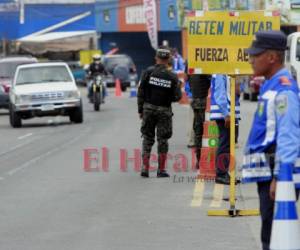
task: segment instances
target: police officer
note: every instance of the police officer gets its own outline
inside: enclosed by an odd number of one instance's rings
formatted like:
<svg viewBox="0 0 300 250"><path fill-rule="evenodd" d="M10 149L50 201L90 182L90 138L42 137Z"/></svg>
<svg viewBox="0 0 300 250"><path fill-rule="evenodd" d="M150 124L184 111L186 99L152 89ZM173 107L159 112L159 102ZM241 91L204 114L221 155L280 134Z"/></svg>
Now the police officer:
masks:
<svg viewBox="0 0 300 250"><path fill-rule="evenodd" d="M169 177L169 174L165 171L166 159L168 151L168 140L172 135L172 117L173 115L171 107L171 102L179 101L181 97L181 93L177 76L168 69L168 65L171 54L169 49L165 48L159 48L156 53L156 65L148 68L142 75L138 91L138 112L142 122L141 131L143 139L142 146L142 153L143 165L141 173L141 177L149 177L149 161L152 147L155 141L155 131L156 129L158 146L157 150L158 152L158 164L157 177Z"/></svg>
<svg viewBox="0 0 300 250"><path fill-rule="evenodd" d="M98 74L105 75L107 75L107 73L105 69L103 64L101 62L101 55L99 54L94 54L93 57L93 61L90 65L88 69L88 74L90 78L92 78ZM92 96L92 79L88 84L88 97L91 98ZM106 89L104 88L103 98L105 95L105 93ZM104 100L104 98L101 99Z"/></svg>
<svg viewBox="0 0 300 250"><path fill-rule="evenodd" d="M229 168L230 160L230 100L230 81L228 75L217 74L212 76L211 87L211 106L210 119L216 121L217 126L219 131L218 146L216 154L216 177L215 182L220 184L229 185L230 183L230 176L228 172ZM240 118L239 100L240 99L236 98L235 107L235 112L236 124Z"/></svg>
<svg viewBox="0 0 300 250"><path fill-rule="evenodd" d="M284 168L288 164L295 164L298 155L300 132L299 124L300 118L299 111L300 104L298 96L299 92L297 84L287 69L284 68L284 53L287 43L287 38L281 31L260 31L256 33L256 39L252 44L251 48L247 49L247 52L250 56L250 61L255 75L264 76L266 80L260 88L257 110L256 110L252 126L245 149L244 161L242 173L244 182L257 182L260 205L260 210L262 222L261 232L262 250L269 250L271 230L272 224L277 175L280 168Z"/></svg>

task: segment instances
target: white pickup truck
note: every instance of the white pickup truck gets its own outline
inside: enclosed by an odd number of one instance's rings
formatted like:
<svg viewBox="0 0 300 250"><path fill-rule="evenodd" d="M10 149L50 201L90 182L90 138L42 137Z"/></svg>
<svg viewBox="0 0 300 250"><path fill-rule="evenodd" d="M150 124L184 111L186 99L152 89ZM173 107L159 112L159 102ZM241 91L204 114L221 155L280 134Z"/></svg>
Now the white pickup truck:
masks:
<svg viewBox="0 0 300 250"><path fill-rule="evenodd" d="M51 62L49 63L36 63L18 66L10 92L10 101L9 105L10 117L10 124L14 128L22 126L22 119L29 119L34 117L53 116L61 115L65 116L69 116L71 122L78 123L83 123L83 116L81 96L71 72L67 64L59 62Z"/></svg>

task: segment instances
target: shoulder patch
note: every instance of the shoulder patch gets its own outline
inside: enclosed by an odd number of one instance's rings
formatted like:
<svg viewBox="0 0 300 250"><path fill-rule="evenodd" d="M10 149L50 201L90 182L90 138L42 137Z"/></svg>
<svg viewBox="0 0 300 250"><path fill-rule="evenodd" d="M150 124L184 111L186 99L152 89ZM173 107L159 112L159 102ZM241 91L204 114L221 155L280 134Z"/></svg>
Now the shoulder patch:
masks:
<svg viewBox="0 0 300 250"><path fill-rule="evenodd" d="M281 78L280 76L280 83L285 86L291 86L291 82L286 76L282 76Z"/></svg>
<svg viewBox="0 0 300 250"><path fill-rule="evenodd" d="M286 113L288 106L288 100L286 95L280 95L275 99L275 103L276 111L279 115L282 115Z"/></svg>
<svg viewBox="0 0 300 250"><path fill-rule="evenodd" d="M264 112L264 105L265 107L264 101L259 101L258 103L257 112L258 116L262 116Z"/></svg>

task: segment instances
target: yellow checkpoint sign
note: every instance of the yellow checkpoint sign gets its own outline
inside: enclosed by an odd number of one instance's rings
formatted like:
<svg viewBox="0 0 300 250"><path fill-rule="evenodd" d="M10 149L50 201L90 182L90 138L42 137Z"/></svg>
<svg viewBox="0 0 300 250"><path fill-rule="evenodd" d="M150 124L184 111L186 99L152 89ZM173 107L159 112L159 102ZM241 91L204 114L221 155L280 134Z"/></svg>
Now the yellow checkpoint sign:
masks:
<svg viewBox="0 0 300 250"><path fill-rule="evenodd" d="M276 12L256 11L233 11L229 12L219 11L214 12L194 11L189 14L187 30L188 34L188 64L189 68L188 72L191 74L227 74L231 75L252 74L251 66L249 63L249 57L244 50L250 46L256 32L260 30L280 30L280 16Z"/></svg>

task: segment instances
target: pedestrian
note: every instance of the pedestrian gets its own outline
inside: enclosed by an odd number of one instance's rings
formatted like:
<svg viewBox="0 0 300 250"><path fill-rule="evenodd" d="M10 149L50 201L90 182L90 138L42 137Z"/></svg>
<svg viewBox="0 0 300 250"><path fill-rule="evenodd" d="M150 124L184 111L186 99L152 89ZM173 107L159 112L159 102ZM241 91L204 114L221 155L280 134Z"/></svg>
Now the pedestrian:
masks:
<svg viewBox="0 0 300 250"><path fill-rule="evenodd" d="M192 96L191 106L193 110L194 116L193 124L195 148L196 158L197 160L195 168L198 169L199 167L201 156L202 139L203 131L203 126L205 119L206 99L207 101L208 92L210 87L211 75L197 74L188 75L188 80L190 85Z"/></svg>
<svg viewBox="0 0 300 250"><path fill-rule="evenodd" d="M172 51L173 67L173 71L177 73L181 73L184 72L186 67L185 66L185 62L183 58L179 53L177 49L178 48L173 48Z"/></svg>
<svg viewBox="0 0 300 250"><path fill-rule="evenodd" d="M170 50L167 48L159 48L156 53L156 65L149 67L142 75L138 91L138 111L139 115L142 120L141 131L143 139L142 146L142 156L143 164L141 172L141 177L149 177L149 165L151 150L155 140L155 130L157 137L158 166L157 173L157 177L169 177L169 175L166 171L166 159L168 151L168 139L170 139L172 135L172 118L173 114L172 112L171 103L179 101L181 97L181 90L177 76L168 69L168 65L171 54Z"/></svg>
<svg viewBox="0 0 300 250"><path fill-rule="evenodd" d="M231 106L230 98L230 79L227 75L217 74L213 76L211 82L211 107L210 120L214 120L218 127L219 132L218 145L216 155L216 160L215 164L216 172L216 177L215 182L219 184L230 185L230 176L228 172L229 171L230 157L230 104ZM235 127L240 117L240 113L239 100L240 99L236 98L235 107Z"/></svg>
<svg viewBox="0 0 300 250"><path fill-rule="evenodd" d="M280 31L260 31L256 33L256 39L246 51L250 56L249 60L253 69L255 75L261 76L265 76L265 81L260 87L257 109L255 113L253 122L245 148L244 154L244 162L242 172L243 182L257 182L257 187L259 197L261 220L262 222L261 231L262 250L269 250L271 232L273 215L277 175L280 169L292 164L294 167L299 151L299 146L300 130L299 126L300 116L300 111L299 92L297 84L287 69L284 68L285 51L287 44L287 39L284 33Z"/></svg>
<svg viewBox="0 0 300 250"><path fill-rule="evenodd" d="M194 112L191 105L189 105L188 120L188 126L187 130L188 140L187 147L189 148L193 148L195 145L195 135L193 127L194 119ZM192 100L192 94L190 84L188 80L185 81L184 90L188 98L189 102L190 104Z"/></svg>

